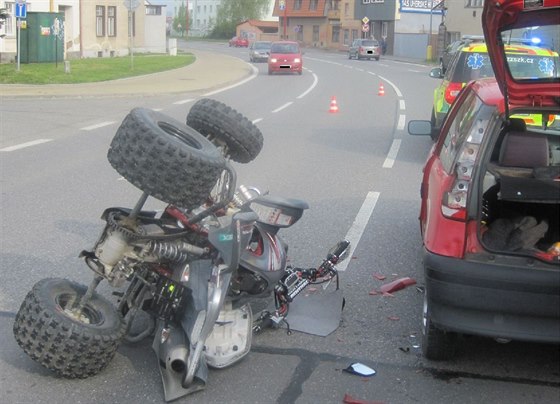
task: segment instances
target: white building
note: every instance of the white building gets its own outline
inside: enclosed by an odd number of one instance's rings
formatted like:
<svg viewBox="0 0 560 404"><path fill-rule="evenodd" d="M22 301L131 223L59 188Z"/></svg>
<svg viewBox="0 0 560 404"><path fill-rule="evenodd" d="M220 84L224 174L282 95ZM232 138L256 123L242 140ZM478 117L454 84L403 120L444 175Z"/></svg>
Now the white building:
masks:
<svg viewBox="0 0 560 404"><path fill-rule="evenodd" d="M210 33L214 26L216 21L218 7L222 4L222 0L189 0L189 7L192 24L189 30L189 36L204 36Z"/></svg>

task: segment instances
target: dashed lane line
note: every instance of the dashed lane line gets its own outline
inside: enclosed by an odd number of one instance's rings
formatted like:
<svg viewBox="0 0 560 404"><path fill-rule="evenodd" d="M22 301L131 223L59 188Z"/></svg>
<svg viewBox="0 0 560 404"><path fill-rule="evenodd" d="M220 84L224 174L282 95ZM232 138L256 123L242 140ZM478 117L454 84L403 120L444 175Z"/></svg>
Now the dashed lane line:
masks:
<svg viewBox="0 0 560 404"><path fill-rule="evenodd" d="M29 147L48 142L52 141L54 139L38 139L36 140L27 142L7 147L0 149L0 151L5 152L9 152Z"/></svg>

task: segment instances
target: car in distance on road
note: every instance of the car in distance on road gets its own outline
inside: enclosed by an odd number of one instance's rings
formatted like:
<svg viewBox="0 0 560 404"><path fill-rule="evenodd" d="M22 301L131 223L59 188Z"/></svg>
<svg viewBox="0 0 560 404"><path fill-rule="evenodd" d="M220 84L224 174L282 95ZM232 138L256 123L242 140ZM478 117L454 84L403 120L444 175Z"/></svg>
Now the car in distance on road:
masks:
<svg viewBox="0 0 560 404"><path fill-rule="evenodd" d="M489 57L486 43L478 41L469 40L459 49L444 74L440 66L430 70L430 77L442 79L438 86L434 91L433 104L431 119L434 131L432 138L436 140L443 121L451 105L465 84L471 80L487 77L494 77L494 72ZM505 46L505 51L510 61L510 65L512 69L525 77L547 77L553 73L549 70L541 68L541 61L551 60L558 66L558 53L543 47L528 44L530 40L524 40L523 43L510 41Z"/></svg>
<svg viewBox="0 0 560 404"><path fill-rule="evenodd" d="M247 47L249 46L249 42L247 38L238 36L234 36L234 37L230 39L229 44L230 47Z"/></svg>
<svg viewBox="0 0 560 404"><path fill-rule="evenodd" d="M502 342L513 340L560 344L560 180L560 125L549 116L560 114L558 60L552 55L541 57L535 52L512 56L502 38L526 34L554 37L560 30L560 2L532 2L529 8L526 0L496 0L485 2L482 17L485 38L494 38L487 46L495 76L468 82L458 95L443 124L440 136L430 152L423 171L421 190L420 227L424 249L423 258L425 288L422 327L422 353L430 360L452 359L462 334L490 337ZM409 121L408 129L411 134L431 135L431 121ZM520 58L527 64L537 63L543 73L529 77L520 67ZM541 127L527 125L523 119L513 117L521 114L540 116Z"/></svg>
<svg viewBox="0 0 560 404"><path fill-rule="evenodd" d="M294 72L300 75L302 74L303 64L302 53L299 44L294 41L276 41L271 44L270 54L268 60L268 74L270 75L274 73L287 73Z"/></svg>
<svg viewBox="0 0 560 404"><path fill-rule="evenodd" d="M249 47L249 56L250 62L262 62L267 61L269 56L272 43L271 41L253 41Z"/></svg>
<svg viewBox="0 0 560 404"><path fill-rule="evenodd" d="M381 47L378 41L373 39L355 39L350 46L348 50L348 58L350 59L354 58L359 60L362 59L374 59L378 61L380 59L381 51Z"/></svg>

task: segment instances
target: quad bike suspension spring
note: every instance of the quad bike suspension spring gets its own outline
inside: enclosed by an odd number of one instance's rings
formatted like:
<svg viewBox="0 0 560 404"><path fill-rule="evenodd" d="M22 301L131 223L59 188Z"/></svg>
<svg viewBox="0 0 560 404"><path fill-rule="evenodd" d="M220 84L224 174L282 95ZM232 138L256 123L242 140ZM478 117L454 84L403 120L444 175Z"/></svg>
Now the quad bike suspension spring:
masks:
<svg viewBox="0 0 560 404"><path fill-rule="evenodd" d="M146 247L145 252L149 254L154 255L163 260L179 263L185 262L188 258L189 254L200 256L208 252L208 249L195 246L179 240L171 242L159 241L154 240L148 243Z"/></svg>

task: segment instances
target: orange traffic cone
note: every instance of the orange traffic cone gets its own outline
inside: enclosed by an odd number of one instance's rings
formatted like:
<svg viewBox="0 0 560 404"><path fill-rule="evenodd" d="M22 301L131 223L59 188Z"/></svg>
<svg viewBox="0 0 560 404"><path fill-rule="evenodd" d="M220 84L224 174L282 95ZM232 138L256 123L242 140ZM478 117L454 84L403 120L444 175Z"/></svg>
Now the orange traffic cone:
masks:
<svg viewBox="0 0 560 404"><path fill-rule="evenodd" d="M337 113L339 110L335 96L332 96L331 99L329 110L330 113Z"/></svg>
<svg viewBox="0 0 560 404"><path fill-rule="evenodd" d="M383 83L380 83L379 89L378 92L378 96L384 96L385 94Z"/></svg>

